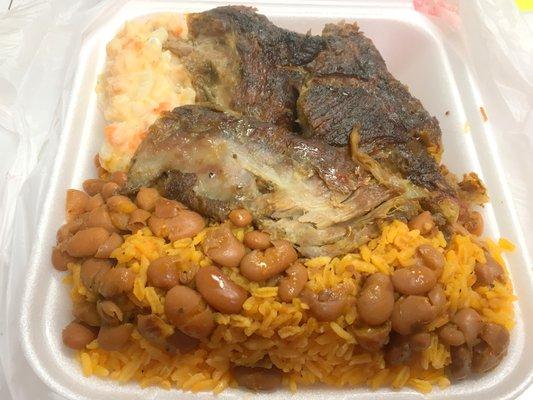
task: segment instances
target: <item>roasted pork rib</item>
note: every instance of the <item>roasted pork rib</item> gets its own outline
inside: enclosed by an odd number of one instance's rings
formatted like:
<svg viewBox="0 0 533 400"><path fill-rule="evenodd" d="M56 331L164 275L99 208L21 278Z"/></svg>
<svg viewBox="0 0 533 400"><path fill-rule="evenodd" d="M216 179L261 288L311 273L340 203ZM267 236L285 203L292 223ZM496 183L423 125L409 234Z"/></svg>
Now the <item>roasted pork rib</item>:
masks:
<svg viewBox="0 0 533 400"><path fill-rule="evenodd" d="M441 172L438 162L441 152L441 133L437 120L429 115L418 100L411 96L408 90L388 72L384 61L372 42L360 32L357 24L326 24L321 36L303 35L277 27L266 18L245 7L221 7L188 16L189 38L186 42L170 42L167 47L179 55L189 70L201 102L210 102L256 119L284 126L291 130L302 131L303 136L319 138L332 145L349 146L351 134L358 136L351 142L358 144L358 152L370 156L384 172L392 173L406 180L403 185L411 183L418 188L427 190L434 209L450 221L456 219L458 214L456 194Z"/></svg>
<svg viewBox="0 0 533 400"><path fill-rule="evenodd" d="M213 218L223 220L232 208L245 207L252 211L255 223L275 236L292 240L304 255L339 254L352 250L377 232L379 222L385 218L408 218L422 208L431 209L440 221L454 222L462 209L460 190L453 178L439 162L442 150L440 129L437 120L429 115L420 102L409 94L408 90L388 72L385 63L373 43L360 32L356 24L327 24L320 36L304 35L276 27L265 17L246 7L221 7L188 16L189 36L188 40L167 42L166 46L179 57L189 71L197 93L197 101L211 106L188 106L175 109L156 122L134 158L129 174L128 192L132 193L142 185L158 185L164 193Z"/></svg>
<svg viewBox="0 0 533 400"><path fill-rule="evenodd" d="M289 132L286 128L246 117L239 118L204 106L192 105L177 108L161 117L151 128L147 138L141 145L133 161L128 178L129 190L133 192L142 186L155 185L165 196L177 199L205 215L224 221L231 209L244 207L252 212L256 224L277 238L287 238L297 245L301 253L308 256L347 253L368 240L377 231L375 220L390 217L401 211L403 215L413 215L417 210L415 201L407 196L377 182L361 164L352 160L346 148L335 147L314 139L307 139Z"/></svg>

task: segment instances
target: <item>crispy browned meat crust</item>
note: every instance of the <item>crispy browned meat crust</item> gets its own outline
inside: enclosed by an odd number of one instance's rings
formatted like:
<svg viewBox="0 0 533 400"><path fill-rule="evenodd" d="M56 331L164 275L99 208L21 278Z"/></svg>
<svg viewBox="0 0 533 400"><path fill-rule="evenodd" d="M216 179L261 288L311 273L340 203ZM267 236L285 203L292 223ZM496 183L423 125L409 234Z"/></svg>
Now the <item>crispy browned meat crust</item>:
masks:
<svg viewBox="0 0 533 400"><path fill-rule="evenodd" d="M193 77L199 77L193 81L202 101L209 101L265 122L270 122L290 128L295 127L296 113L295 106L298 95L298 89L303 83L303 71L298 68L314 59L323 46L323 40L319 37L299 34L276 27L265 16L257 14L250 7L221 7L197 14L191 14L188 19L190 43L183 58ZM176 50L176 43L170 43L170 48Z"/></svg>
<svg viewBox="0 0 533 400"><path fill-rule="evenodd" d="M318 138L331 145L346 146L354 129L359 136L359 151L368 154L390 171L431 192L440 199L454 197L455 193L440 173L437 159L441 152L441 133L436 119L428 114L419 101L410 95L408 90L389 73L381 56L371 41L360 32L357 24L327 24L321 36L303 35L277 27L265 17L246 7L221 7L201 13L190 15L188 20L190 41L186 51L180 51L180 43L168 44L181 57L190 70L201 101L208 101L230 110L297 131L301 129L304 136Z"/></svg>
<svg viewBox="0 0 533 400"><path fill-rule="evenodd" d="M432 191L441 191L448 194L454 194L441 175L434 157L430 155L421 137L423 133L412 128L408 130L406 126L416 126L417 116L405 108L411 98L398 81L389 81L369 82L350 77L333 77L312 78L304 88L298 102L301 119L306 136L323 138L327 143L340 146L347 145L352 131L359 135L359 150L369 155L391 171L395 171L413 183ZM407 100L401 96L408 96Z"/></svg>
<svg viewBox="0 0 533 400"><path fill-rule="evenodd" d="M328 143L341 146L348 144L351 133L356 130L359 136L359 150L368 154L391 170L396 171L412 182L431 191L441 191L448 194L454 194L441 175L436 161L428 151L430 147L435 154L441 152L441 133L436 119L430 116L419 101L411 96L406 88L389 73L383 60L373 43L360 32L356 24L327 24L322 33L325 44L324 48L306 68L310 73L298 101L300 122L305 135L322 138Z"/></svg>

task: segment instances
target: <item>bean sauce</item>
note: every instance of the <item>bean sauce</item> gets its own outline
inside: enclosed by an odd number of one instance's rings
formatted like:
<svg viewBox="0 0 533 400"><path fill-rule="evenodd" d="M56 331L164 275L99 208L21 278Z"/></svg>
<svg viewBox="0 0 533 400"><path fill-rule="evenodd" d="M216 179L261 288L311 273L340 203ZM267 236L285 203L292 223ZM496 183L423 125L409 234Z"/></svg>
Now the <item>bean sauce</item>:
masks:
<svg viewBox="0 0 533 400"><path fill-rule="evenodd" d="M360 319L365 323L372 326L380 325L389 319L393 310L394 302L394 292L391 280L387 275L380 273L375 273L367 277L357 299L357 309Z"/></svg>

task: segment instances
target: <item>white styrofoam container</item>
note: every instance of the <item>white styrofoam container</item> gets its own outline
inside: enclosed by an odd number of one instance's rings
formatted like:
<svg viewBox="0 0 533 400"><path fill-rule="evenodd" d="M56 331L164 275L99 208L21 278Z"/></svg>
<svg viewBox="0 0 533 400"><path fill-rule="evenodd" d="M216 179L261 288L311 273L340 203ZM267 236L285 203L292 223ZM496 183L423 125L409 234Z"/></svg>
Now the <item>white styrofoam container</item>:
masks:
<svg viewBox="0 0 533 400"><path fill-rule="evenodd" d="M409 86L412 94L421 100L427 110L438 118L443 132L444 162L455 173L476 171L489 188L492 200L485 210L486 234L492 238L506 237L519 245L519 249L508 257L513 282L518 299L515 310L517 323L513 331L508 355L495 370L485 375L455 384L442 391L435 388L430 397L437 399L508 399L516 397L531 382L533 366L533 352L528 352L524 346L533 339L533 318L525 319L524 315L533 315L532 282L526 253L519 250L523 241L509 192L501 168L490 125L481 118L480 108L483 104L467 63L456 54L441 34L423 15L394 1L367 1L363 2L331 1L284 2L272 0L254 3L258 10L280 26L300 32L319 33L325 23L343 20L358 22L362 30L373 40L394 76ZM152 13L200 11L228 3L197 1L163 2L140 1L128 3L86 34L77 63L78 67L53 173L50 179L44 214L38 227L37 243L33 251L22 306L21 325L25 355L36 372L54 391L70 399L162 399L211 398L211 393L194 394L156 388L141 389L135 382L123 385L94 377L84 378L72 352L61 344L61 329L71 320L68 287L61 283L62 275L52 270L49 260L56 233L64 218L64 195L67 188L80 187L83 180L93 176L92 158L101 144L104 121L98 108L95 90L96 79L105 61L105 45L127 20ZM333 389L321 386L301 389L292 399L347 398L370 399L375 397L401 399L426 397L410 389L398 391L383 389L376 392L358 388ZM219 398L236 398L253 396L248 392L232 389L221 394ZM274 393L255 395L259 398L284 399L289 393L281 390Z"/></svg>

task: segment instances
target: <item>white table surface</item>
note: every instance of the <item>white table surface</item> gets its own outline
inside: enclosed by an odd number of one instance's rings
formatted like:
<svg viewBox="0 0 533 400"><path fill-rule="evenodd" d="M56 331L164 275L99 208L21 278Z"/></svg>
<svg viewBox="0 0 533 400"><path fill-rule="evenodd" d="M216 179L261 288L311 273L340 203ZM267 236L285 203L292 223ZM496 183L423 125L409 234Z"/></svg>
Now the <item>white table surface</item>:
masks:
<svg viewBox="0 0 533 400"><path fill-rule="evenodd" d="M16 137L8 135L0 135L0 149L2 149L2 154L0 154L0 176L6 173L14 158L15 154L15 149L17 144ZM17 6L27 1L28 0L0 0L0 12ZM533 386L530 386L517 400L528 400L533 399ZM533 12L525 15L525 17L533 30ZM1 396L3 400L9 400Z"/></svg>

